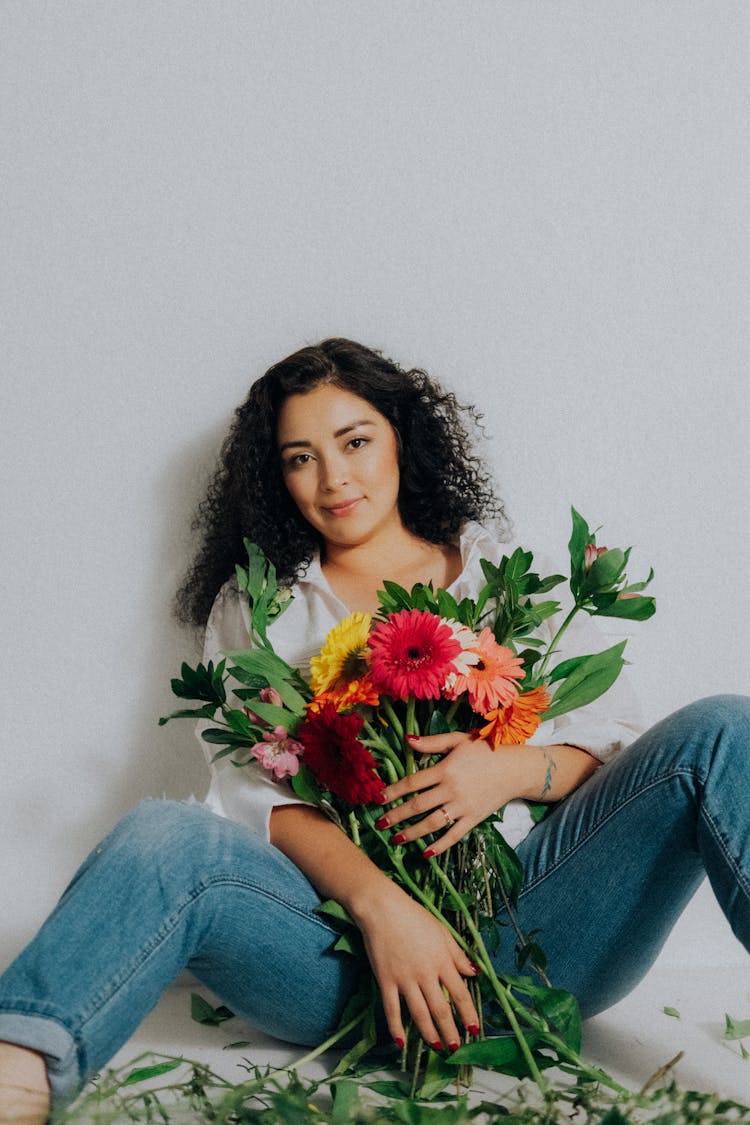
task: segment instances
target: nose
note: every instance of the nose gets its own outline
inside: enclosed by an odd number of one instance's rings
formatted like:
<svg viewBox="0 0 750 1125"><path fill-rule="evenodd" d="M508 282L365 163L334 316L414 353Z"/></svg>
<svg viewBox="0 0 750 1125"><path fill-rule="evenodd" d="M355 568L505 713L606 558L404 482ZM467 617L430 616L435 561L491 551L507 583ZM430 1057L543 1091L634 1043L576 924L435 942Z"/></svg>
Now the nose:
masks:
<svg viewBox="0 0 750 1125"><path fill-rule="evenodd" d="M348 482L348 474L346 465L344 460L336 455L323 458L320 462L320 483L322 488L326 491L333 491L347 484Z"/></svg>

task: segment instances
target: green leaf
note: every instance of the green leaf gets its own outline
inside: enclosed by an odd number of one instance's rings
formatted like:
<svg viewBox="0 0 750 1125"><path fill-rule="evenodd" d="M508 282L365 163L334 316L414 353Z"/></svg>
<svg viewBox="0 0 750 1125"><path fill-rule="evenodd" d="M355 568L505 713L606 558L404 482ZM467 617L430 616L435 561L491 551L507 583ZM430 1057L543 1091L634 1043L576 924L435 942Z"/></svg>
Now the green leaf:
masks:
<svg viewBox="0 0 750 1125"><path fill-rule="evenodd" d="M251 1041L240 1040L224 1045L223 1050L242 1049L254 1046L253 1042Z"/></svg>
<svg viewBox="0 0 750 1125"><path fill-rule="evenodd" d="M244 737L224 728L209 728L201 732L201 738L208 743L216 745L225 745L235 747L241 747L254 745L257 740L252 737Z"/></svg>
<svg viewBox="0 0 750 1125"><path fill-rule="evenodd" d="M298 797L305 801L315 804L319 804L321 800L323 791L309 768L302 763L297 774L290 779L293 790Z"/></svg>
<svg viewBox="0 0 750 1125"><path fill-rule="evenodd" d="M750 1020L737 1021L727 1013L725 1013L726 1026L724 1036L725 1040L737 1040L750 1035Z"/></svg>
<svg viewBox="0 0 750 1125"><path fill-rule="evenodd" d="M589 657L583 655L570 658L561 662L552 670L547 678L549 684L551 684L565 678L569 675Z"/></svg>
<svg viewBox="0 0 750 1125"><path fill-rule="evenodd" d="M357 957L361 956L364 951L362 940L359 935L359 931L354 930L351 934L342 934L337 940L332 947L335 952L342 952Z"/></svg>
<svg viewBox="0 0 750 1125"><path fill-rule="evenodd" d="M360 1107L360 1088L358 1083L348 1079L337 1083L333 1089L333 1109L331 1119L332 1125L347 1125L356 1116L356 1112Z"/></svg>
<svg viewBox="0 0 750 1125"><path fill-rule="evenodd" d="M681 1018L680 1012L676 1008L667 1006L662 1009L664 1014L677 1019Z"/></svg>
<svg viewBox="0 0 750 1125"><path fill-rule="evenodd" d="M612 601L599 606L599 600L596 596L592 599L596 608L594 612L587 608L591 616L603 616L638 621L646 621L656 613L656 605L655 598L651 596L645 596L626 597L619 595Z"/></svg>
<svg viewBox="0 0 750 1125"><path fill-rule="evenodd" d="M135 1069L130 1072L120 1085L127 1086L171 1072L183 1064L183 1058L173 1058L160 1063Z"/></svg>
<svg viewBox="0 0 750 1125"><path fill-rule="evenodd" d="M205 666L200 662L194 670L184 661L181 666L181 679L175 678L171 680L171 687L174 694L181 698L200 700L218 705L223 704L226 700L226 694L223 683L223 675L226 662L222 660L215 669L212 661Z"/></svg>
<svg viewBox="0 0 750 1125"><path fill-rule="evenodd" d="M558 689L549 708L544 715L545 720L552 719L589 703L603 695L616 680L625 663L621 656L627 641L623 641L602 652L586 657L562 683Z"/></svg>
<svg viewBox="0 0 750 1125"><path fill-rule="evenodd" d="M586 587L593 590L602 589L612 586L620 577L626 563L626 555L621 548L612 548L607 550L594 561L587 573Z"/></svg>
<svg viewBox="0 0 750 1125"><path fill-rule="evenodd" d="M349 926L354 926L355 924L350 915L342 905L333 899L329 899L319 904L313 908L313 912Z"/></svg>
<svg viewBox="0 0 750 1125"><path fill-rule="evenodd" d="M431 1100L437 1097L444 1089L455 1081L455 1070L441 1054L429 1049L425 1076L421 1086L418 1091L418 1097L427 1100Z"/></svg>
<svg viewBox="0 0 750 1125"><path fill-rule="evenodd" d="M438 611L441 617L444 617L450 620L460 620L460 613L458 605L454 597L446 591L442 589L438 589L436 597Z"/></svg>
<svg viewBox="0 0 750 1125"><path fill-rule="evenodd" d="M181 709L171 713L168 716L162 717L158 720L158 725L162 726L171 720L177 718L190 718L194 719L203 718L210 720L214 718L218 704L207 704L199 708Z"/></svg>
<svg viewBox="0 0 750 1125"><path fill-rule="evenodd" d="M464 1065L475 1066L490 1070L494 1070L516 1077L527 1077L529 1073L528 1064L514 1035L505 1035L476 1040L461 1047L444 1060L449 1065L455 1067ZM534 1050L534 1059L540 1067L553 1065L554 1060L540 1055ZM537 1033L529 1033L526 1037L527 1042L532 1049L544 1037Z"/></svg>
<svg viewBox="0 0 750 1125"><path fill-rule="evenodd" d="M234 1013L224 1005L214 1008L210 1003L197 993L191 993L191 1017L194 1021L202 1024L218 1026L227 1020L233 1018Z"/></svg>
<svg viewBox="0 0 750 1125"><path fill-rule="evenodd" d="M258 700L251 703L250 708L259 718L272 727L280 725L288 729L292 725L296 725L296 720L300 717L281 707L267 703Z"/></svg>
<svg viewBox="0 0 750 1125"><path fill-rule="evenodd" d="M581 1048L582 1031L580 1009L574 995L562 989L546 988L536 997L535 1005L570 1048L579 1053Z"/></svg>
<svg viewBox="0 0 750 1125"><path fill-rule="evenodd" d="M583 569L584 563L586 546L593 541L593 537L587 523L574 507L571 507L572 523L572 531L568 546L572 566L574 570Z"/></svg>

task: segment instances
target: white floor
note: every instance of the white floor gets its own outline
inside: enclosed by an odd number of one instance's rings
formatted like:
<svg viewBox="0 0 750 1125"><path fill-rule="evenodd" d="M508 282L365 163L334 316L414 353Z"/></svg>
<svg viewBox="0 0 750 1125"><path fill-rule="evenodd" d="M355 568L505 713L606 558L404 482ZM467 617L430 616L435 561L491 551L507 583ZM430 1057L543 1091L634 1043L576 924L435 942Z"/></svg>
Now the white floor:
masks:
<svg viewBox="0 0 750 1125"><path fill-rule="evenodd" d="M584 1054L590 1061L602 1066L631 1089L640 1089L657 1069L667 1063L680 1051L685 1053L672 1072L680 1087L716 1093L750 1103L750 1061L742 1058L739 1044L724 1041L725 1012L737 1020L750 1020L750 969L747 964L708 969L660 967L658 963L646 979L628 998L602 1015L586 1022L584 1033ZM206 1062L220 1075L240 1082L246 1076L242 1063L284 1065L294 1059L295 1053L277 1041L258 1035L236 1018L216 1027L197 1024L190 1018L190 991L201 991L210 1000L211 996L187 978L181 978L113 1061L113 1065L124 1065L142 1052L151 1050ZM325 1059L312 1063L306 1073L316 1077L324 1075L330 1067ZM250 1041L251 1046L223 1049L236 1041ZM679 1018L664 1013L665 1006L679 1012Z"/></svg>

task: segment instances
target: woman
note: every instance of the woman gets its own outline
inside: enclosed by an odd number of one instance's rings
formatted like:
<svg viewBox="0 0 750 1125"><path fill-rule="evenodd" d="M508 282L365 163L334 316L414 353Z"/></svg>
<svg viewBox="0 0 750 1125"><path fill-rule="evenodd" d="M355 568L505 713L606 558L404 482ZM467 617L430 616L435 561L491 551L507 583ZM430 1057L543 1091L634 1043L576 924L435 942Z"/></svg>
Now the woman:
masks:
<svg viewBox="0 0 750 1125"><path fill-rule="evenodd" d="M67 1098L125 1041L173 978L186 966L255 1026L294 1043L316 1043L335 1025L360 972L354 959L329 955L333 933L313 909L321 899L336 898L357 922L380 986L387 1025L395 1043L403 1043L405 1007L427 1042L451 1049L480 1022L465 981L477 971L443 927L381 872L322 814L256 768L237 770L222 761L215 766L206 805L147 801L127 816L85 862L41 932L0 979L0 1078L7 1114L24 1103L27 1121L44 1120L48 1096ZM409 841L426 832L441 833L433 854L447 850L478 822L503 805L527 875L518 917L524 929L539 928L554 982L575 992L586 1015L612 1004L641 978L706 870L738 937L750 947L750 847L746 801L750 715L746 701L725 697L686 708L619 753L633 737L632 704L622 685L595 704L539 728L532 747L507 748L500 754L460 733L421 738L415 749L442 757L440 763L385 789L383 823ZM242 536L255 540L294 586L295 600L270 634L278 653L304 670L329 628L350 611L376 609L376 593L386 576L407 587L428 579L460 596L475 596L482 581L479 558L499 559L504 547L475 521L502 518L502 509L469 440L473 415L419 371L406 372L376 353L348 340L328 340L283 360L254 385L237 416L201 517L206 539L179 598L183 619L202 624L213 603L206 633L206 657L247 645L246 619L231 573L243 557ZM523 799L562 802L531 832ZM585 621L572 634L568 654L594 649ZM499 969L514 971L512 951L500 949Z"/></svg>

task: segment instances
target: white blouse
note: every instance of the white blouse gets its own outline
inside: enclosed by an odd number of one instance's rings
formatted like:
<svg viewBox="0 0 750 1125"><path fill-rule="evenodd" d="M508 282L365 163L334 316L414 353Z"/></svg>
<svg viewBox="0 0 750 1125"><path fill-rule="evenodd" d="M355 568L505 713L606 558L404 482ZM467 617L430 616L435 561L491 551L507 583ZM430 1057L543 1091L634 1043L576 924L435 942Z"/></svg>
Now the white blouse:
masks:
<svg viewBox="0 0 750 1125"><path fill-rule="evenodd" d="M578 746L603 761L632 742L641 729L640 712L633 693L623 674L608 692L593 703L540 725L528 744L568 744ZM329 587L316 556L303 577L291 588L295 599L269 628L269 638L277 654L308 678L311 658L319 652L329 631L350 612ZM210 762L217 748L201 740L212 778L205 802L214 812L246 825L268 840L271 811L277 805L301 802L287 781L278 781L254 759L238 769L227 756L214 763ZM206 628L203 660L220 661L225 653L250 648L248 604L232 578L222 588L215 600ZM511 554L518 544L500 543L476 522L466 524L459 541L463 570L448 589L455 599L476 598L485 581L480 565L482 557L497 564L504 554ZM560 659L600 651L615 642L610 637L604 638L588 614L579 612L563 636ZM500 829L514 847L534 827L525 801L515 800L506 804ZM562 613L545 621L537 633L549 641L559 626ZM535 558L535 565L542 574L547 560ZM198 734L211 723L204 721L198 724Z"/></svg>

